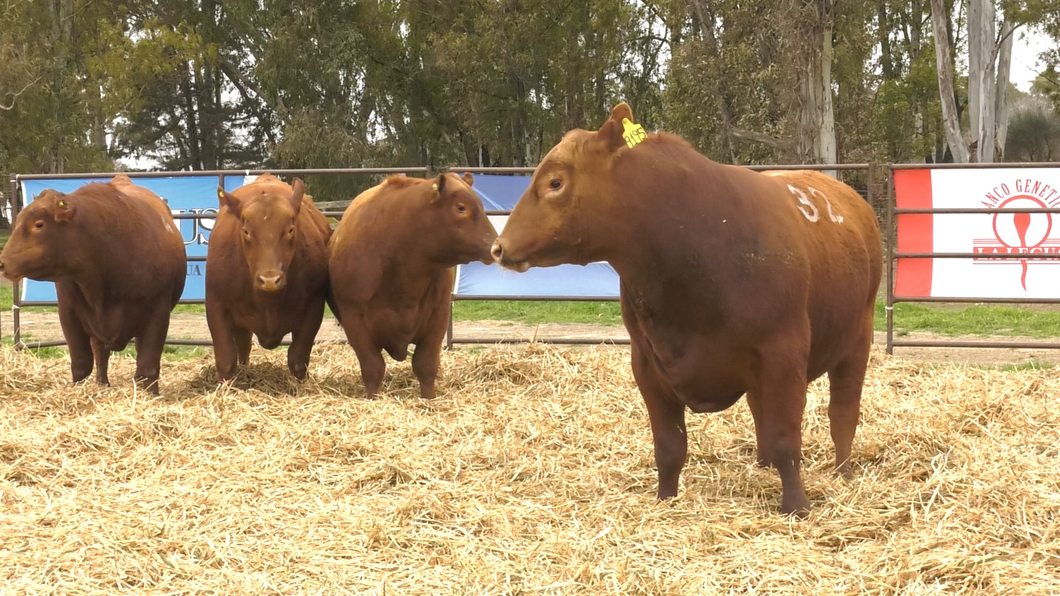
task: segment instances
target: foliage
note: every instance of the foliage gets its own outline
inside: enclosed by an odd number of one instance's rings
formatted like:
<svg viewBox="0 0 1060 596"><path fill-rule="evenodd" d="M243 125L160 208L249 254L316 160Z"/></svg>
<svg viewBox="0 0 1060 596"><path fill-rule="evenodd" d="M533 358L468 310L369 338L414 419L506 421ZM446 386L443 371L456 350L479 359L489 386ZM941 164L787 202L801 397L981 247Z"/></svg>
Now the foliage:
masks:
<svg viewBox="0 0 1060 596"><path fill-rule="evenodd" d="M339 0L51 0L44 2L5 0L0 9L0 171L47 172L121 168L131 160L145 159L162 169L266 167L415 166L511 166L535 164L568 129L598 127L616 101L628 100L641 124L681 134L707 155L722 162L777 163L798 159L799 72L803 72L822 7L833 7L831 83L839 162L946 160L928 0L856 0L850 1L738 0L454 0L388 0L350 3ZM1022 27L1037 27L1055 39L1060 33L1060 18L1051 1L998 2L999 11ZM310 191L321 200L346 199L375 180L315 180ZM1053 50L1045 57L1051 65L1034 92L1060 103L1060 56ZM964 68L963 4L948 2L955 17L951 40L958 69ZM958 113L967 111L967 79L958 73L955 93Z"/></svg>
<svg viewBox="0 0 1060 596"><path fill-rule="evenodd" d="M1013 114L1009 124L1006 145L1006 161L1016 161L1044 162L1060 160L1060 119L1047 102L1039 101L1020 109Z"/></svg>

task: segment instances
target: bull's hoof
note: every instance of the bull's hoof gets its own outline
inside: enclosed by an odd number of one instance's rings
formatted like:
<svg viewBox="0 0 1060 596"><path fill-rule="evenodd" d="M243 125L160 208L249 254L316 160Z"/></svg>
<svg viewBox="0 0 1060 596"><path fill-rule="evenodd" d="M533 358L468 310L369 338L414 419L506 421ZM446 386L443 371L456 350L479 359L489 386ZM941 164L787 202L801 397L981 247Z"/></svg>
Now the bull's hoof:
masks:
<svg viewBox="0 0 1060 596"><path fill-rule="evenodd" d="M851 481L854 475L852 467L849 463L845 463L833 469L833 475L837 478L847 481Z"/></svg>
<svg viewBox="0 0 1060 596"><path fill-rule="evenodd" d="M789 499L785 498L781 507L781 513L798 519L804 519L808 517L810 512L810 506L808 501L805 496L801 496Z"/></svg>

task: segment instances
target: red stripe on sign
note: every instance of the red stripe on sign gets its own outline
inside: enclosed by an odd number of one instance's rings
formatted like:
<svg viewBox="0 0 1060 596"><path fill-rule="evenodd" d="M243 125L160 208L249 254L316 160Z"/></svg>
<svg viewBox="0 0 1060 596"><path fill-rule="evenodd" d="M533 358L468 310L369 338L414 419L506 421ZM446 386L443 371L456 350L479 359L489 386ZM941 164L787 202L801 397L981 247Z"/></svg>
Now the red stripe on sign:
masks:
<svg viewBox="0 0 1060 596"><path fill-rule="evenodd" d="M897 208L925 209L933 207L931 170L898 170L894 172L894 180ZM899 258L896 265L895 296L931 296L933 259L919 258ZM933 214L905 214L897 216L897 251L902 252L933 252Z"/></svg>

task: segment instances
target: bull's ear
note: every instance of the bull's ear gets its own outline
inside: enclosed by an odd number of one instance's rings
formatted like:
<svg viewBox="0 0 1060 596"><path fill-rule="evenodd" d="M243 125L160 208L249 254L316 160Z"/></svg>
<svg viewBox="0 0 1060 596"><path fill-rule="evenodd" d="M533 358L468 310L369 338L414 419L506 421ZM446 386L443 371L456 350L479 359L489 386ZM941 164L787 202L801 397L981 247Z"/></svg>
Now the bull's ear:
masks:
<svg viewBox="0 0 1060 596"><path fill-rule="evenodd" d="M471 173L467 172L463 174L462 179L468 186L473 186L473 177Z"/></svg>
<svg viewBox="0 0 1060 596"><path fill-rule="evenodd" d="M224 190L223 186L218 186L218 193L219 203L221 207L227 207L229 212L238 217L241 215L241 201L236 197L230 193Z"/></svg>
<svg viewBox="0 0 1060 596"><path fill-rule="evenodd" d="M443 195L445 191L446 181L446 175L443 173L436 178L432 186L432 191L430 202L434 202L440 199Z"/></svg>
<svg viewBox="0 0 1060 596"><path fill-rule="evenodd" d="M622 102L613 107L611 116L601 127L598 132L598 138L604 142L608 148L613 151L618 149L624 145L629 146L630 139L626 139L627 127L639 128L642 135L644 130L634 123L632 111L628 103ZM634 144L638 143L644 138L633 138ZM633 137L640 136L633 133Z"/></svg>
<svg viewBox="0 0 1060 596"><path fill-rule="evenodd" d="M55 204L54 215L54 220L57 222L67 222L71 220L75 213L74 207L64 198L60 197Z"/></svg>
<svg viewBox="0 0 1060 596"><path fill-rule="evenodd" d="M303 181L299 178L294 178L292 185L293 191L290 200L293 211L297 214L301 207L305 189Z"/></svg>

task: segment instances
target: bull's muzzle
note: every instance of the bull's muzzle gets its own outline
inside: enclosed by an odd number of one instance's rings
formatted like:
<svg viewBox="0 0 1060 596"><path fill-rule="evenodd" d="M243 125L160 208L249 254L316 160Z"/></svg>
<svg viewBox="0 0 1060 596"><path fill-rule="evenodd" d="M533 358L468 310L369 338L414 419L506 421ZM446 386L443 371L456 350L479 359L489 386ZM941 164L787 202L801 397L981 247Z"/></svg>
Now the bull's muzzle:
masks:
<svg viewBox="0 0 1060 596"><path fill-rule="evenodd" d="M525 261L519 262L513 261L505 255L502 239L499 237L494 242L491 248L490 253L496 263L500 265L504 268L520 272L524 272L529 268L529 264Z"/></svg>
<svg viewBox="0 0 1060 596"><path fill-rule="evenodd" d="M274 271L257 274L255 280L257 289L268 292L276 291L284 287L286 280L282 272Z"/></svg>

